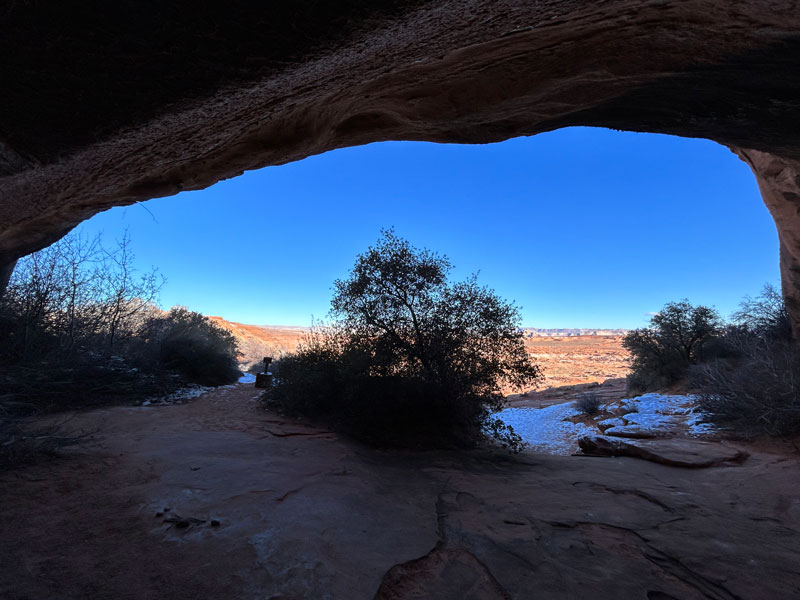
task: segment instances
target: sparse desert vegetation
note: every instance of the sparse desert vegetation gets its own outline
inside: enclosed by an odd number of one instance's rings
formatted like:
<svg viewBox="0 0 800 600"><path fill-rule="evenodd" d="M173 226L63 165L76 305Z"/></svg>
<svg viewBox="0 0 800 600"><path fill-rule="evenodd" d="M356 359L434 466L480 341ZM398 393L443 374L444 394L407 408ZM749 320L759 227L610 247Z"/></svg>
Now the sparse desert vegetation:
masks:
<svg viewBox="0 0 800 600"><path fill-rule="evenodd" d="M632 355L632 372L629 378L629 391L648 391L680 382L698 393L701 407L718 424L739 434L797 435L800 431L800 360L783 299L772 286L767 285L759 296L745 299L729 323L724 322L716 312L706 307L695 307L685 301L669 303L651 320L651 327L630 332L622 342Z"/></svg>
<svg viewBox="0 0 800 600"><path fill-rule="evenodd" d="M599 411L602 402L600 396L593 392L584 392L579 394L575 402L575 407L582 413L588 416L593 416Z"/></svg>
<svg viewBox="0 0 800 600"><path fill-rule="evenodd" d="M622 335L577 335L559 337L541 336L524 338L524 345L530 357L540 366L543 375L538 387L559 388L566 386L602 382L609 379L625 378L630 370L629 353L622 345ZM244 367L252 366L252 372L258 372L263 366L262 357L267 356L278 357L296 351L311 328L298 326L270 326L248 325L227 321L219 317L209 317L214 321L234 334L247 359L243 359ZM508 395L516 392L515 388L505 386L502 390Z"/></svg>
<svg viewBox="0 0 800 600"><path fill-rule="evenodd" d="M690 384L699 391L702 406L720 424L745 435L765 433L769 435L790 436L800 434L800 356L782 296L774 287L767 285L759 296L745 299L733 317L733 323L725 328L718 342L723 349L716 356L692 368L689 374Z"/></svg>
<svg viewBox="0 0 800 600"><path fill-rule="evenodd" d="M111 249L104 247L100 239L88 240L73 234L44 250L21 259L0 302L0 384L0 415L5 449L13 448L15 457L25 455L21 444L27 440L33 450L51 448L53 440L62 436L52 434L28 435L19 430L18 419L25 415L113 403L140 401L150 395L169 393L188 383L218 385L235 381L239 374L235 337L199 314L180 307L164 312L155 305L162 282L156 270L139 275L134 271L127 237Z"/></svg>
<svg viewBox="0 0 800 600"><path fill-rule="evenodd" d="M716 311L708 307L691 305L687 300L668 303L651 318L649 327L632 330L623 338L623 346L631 353L632 361L631 373L628 378L628 393L643 392L669 386L686 378L689 368L709 358L719 347L718 342L722 333L722 319Z"/></svg>
<svg viewBox="0 0 800 600"><path fill-rule="evenodd" d="M241 370L252 373L259 373L263 368L263 358L267 356L276 358L295 350L308 328L302 327L270 327L232 322L218 316L209 316L208 319L216 325L228 331L235 339L237 344L239 363Z"/></svg>
<svg viewBox="0 0 800 600"><path fill-rule="evenodd" d="M542 385L548 387L558 387L590 383L625 377L630 373L630 354L622 345L622 335L584 335L569 337L534 337L525 339L526 349L532 357L542 368L544 375Z"/></svg>

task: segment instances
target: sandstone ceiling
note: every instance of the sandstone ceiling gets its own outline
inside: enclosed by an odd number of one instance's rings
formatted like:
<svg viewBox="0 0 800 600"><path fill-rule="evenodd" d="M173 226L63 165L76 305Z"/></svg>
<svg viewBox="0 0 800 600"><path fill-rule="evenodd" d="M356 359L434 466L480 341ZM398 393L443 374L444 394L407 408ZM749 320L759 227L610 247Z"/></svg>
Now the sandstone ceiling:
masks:
<svg viewBox="0 0 800 600"><path fill-rule="evenodd" d="M195 3L122 0L114 3L8 3L0 9L2 82L0 86L0 275L16 258L53 242L83 220L107 208L207 186L250 169L288 162L338 147L390 139L485 143L577 124L708 138L729 146L751 165L779 229L784 290L800 324L800 10L797 1L683 0L370 0Z"/></svg>

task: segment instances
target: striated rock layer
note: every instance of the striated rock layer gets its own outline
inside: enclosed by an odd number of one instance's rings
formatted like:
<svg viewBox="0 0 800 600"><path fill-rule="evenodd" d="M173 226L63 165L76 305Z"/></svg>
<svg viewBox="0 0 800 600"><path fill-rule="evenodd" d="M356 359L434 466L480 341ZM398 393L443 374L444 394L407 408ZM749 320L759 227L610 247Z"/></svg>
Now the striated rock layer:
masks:
<svg viewBox="0 0 800 600"><path fill-rule="evenodd" d="M485 143L577 124L708 138L736 149L751 166L779 229L785 290L796 324L800 325L799 231L796 210L800 149L800 11L793 1L652 0L560 1L488 0L384 0L368 4L347 0L330 6L308 3L275 2L266 7L235 1L203 8L181 3L122 3L99 14L89 9L18 3L6 10L0 53L5 66L0 111L0 266L53 242L83 220L107 208L207 186L250 169L289 162L339 147L391 139Z"/></svg>

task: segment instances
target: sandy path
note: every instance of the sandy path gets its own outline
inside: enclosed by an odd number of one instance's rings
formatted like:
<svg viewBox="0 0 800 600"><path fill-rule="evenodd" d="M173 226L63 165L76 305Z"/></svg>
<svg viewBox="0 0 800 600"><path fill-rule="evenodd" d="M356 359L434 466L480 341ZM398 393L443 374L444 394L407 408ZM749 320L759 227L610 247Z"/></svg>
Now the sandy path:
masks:
<svg viewBox="0 0 800 600"><path fill-rule="evenodd" d="M93 442L63 460L0 474L0 598L179 598L458 598L788 598L800 595L800 467L795 456L757 452L741 466L694 470L672 468L638 460L535 456L512 459L486 451L421 453L374 451L345 441L328 432L285 420L257 408L252 386L219 389L185 405L138 408L117 407L79 415L74 423L100 429Z"/></svg>

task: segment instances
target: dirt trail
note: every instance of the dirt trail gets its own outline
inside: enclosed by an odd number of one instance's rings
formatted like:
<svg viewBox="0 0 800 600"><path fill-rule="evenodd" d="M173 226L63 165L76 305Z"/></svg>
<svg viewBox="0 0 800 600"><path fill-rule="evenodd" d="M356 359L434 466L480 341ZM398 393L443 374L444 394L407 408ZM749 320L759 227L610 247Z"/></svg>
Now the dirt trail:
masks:
<svg viewBox="0 0 800 600"><path fill-rule="evenodd" d="M12 599L310 598L452 599L537 598L787 598L800 596L800 466L795 455L756 451L743 465L695 470L680 469L628 458L589 458L530 455L514 458L486 451L421 453L369 450L332 434L258 409L252 386L219 389L187 404L143 408L117 407L78 415L73 424L99 430L92 442L61 460L0 474L0 597Z"/></svg>

